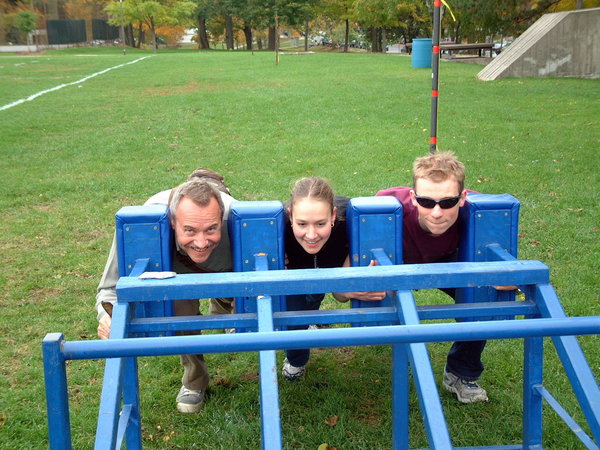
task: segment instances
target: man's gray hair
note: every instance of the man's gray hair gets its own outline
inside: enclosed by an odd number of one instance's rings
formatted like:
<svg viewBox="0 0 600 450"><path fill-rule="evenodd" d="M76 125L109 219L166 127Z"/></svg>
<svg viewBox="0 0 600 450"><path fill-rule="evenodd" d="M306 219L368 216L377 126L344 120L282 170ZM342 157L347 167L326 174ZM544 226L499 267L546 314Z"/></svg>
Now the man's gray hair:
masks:
<svg viewBox="0 0 600 450"><path fill-rule="evenodd" d="M205 207L209 204L212 198L215 198L218 203L220 211L222 217L224 210L224 206L219 189L215 185L215 184L205 179L194 178L185 182L176 188L170 202L170 206L171 220L174 221L176 210L182 198L187 197L189 198L200 206Z"/></svg>

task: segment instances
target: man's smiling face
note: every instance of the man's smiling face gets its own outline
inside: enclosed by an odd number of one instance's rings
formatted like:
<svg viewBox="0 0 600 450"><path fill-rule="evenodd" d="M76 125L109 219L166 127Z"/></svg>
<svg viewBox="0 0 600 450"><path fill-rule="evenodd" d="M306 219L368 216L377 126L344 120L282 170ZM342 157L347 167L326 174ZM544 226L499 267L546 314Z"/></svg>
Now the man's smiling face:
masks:
<svg viewBox="0 0 600 450"><path fill-rule="evenodd" d="M207 206L202 206L187 197L183 197L178 204L173 225L176 239L180 249L188 255L193 262L200 264L206 262L215 248L219 245L221 238L221 234L222 218L219 204L215 198L212 198Z"/></svg>

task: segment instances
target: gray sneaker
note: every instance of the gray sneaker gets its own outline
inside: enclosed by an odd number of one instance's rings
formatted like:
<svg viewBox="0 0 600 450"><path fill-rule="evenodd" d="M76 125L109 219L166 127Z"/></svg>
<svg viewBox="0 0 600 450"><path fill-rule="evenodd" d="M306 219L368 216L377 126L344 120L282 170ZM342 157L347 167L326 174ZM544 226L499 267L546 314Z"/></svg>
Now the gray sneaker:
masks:
<svg viewBox="0 0 600 450"><path fill-rule="evenodd" d="M204 392L200 390L192 390L182 386L176 398L177 406L177 410L182 413L194 413L198 412L201 408L203 404L204 396Z"/></svg>
<svg viewBox="0 0 600 450"><path fill-rule="evenodd" d="M461 378L449 372L444 367L443 383L444 387L449 391L456 394L459 401L465 403L486 402L489 400L485 389L481 388L477 382Z"/></svg>
<svg viewBox="0 0 600 450"><path fill-rule="evenodd" d="M289 381L296 380L303 376L305 372L305 366L301 366L297 367L290 364L287 358L285 358L282 369L282 373L285 378Z"/></svg>

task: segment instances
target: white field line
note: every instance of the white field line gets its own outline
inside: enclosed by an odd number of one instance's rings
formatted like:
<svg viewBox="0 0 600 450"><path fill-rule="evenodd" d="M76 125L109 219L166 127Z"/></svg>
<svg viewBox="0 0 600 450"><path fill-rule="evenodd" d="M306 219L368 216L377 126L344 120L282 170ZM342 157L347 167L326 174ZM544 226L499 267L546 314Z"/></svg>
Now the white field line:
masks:
<svg viewBox="0 0 600 450"><path fill-rule="evenodd" d="M94 73L79 80L64 84L45 90L41 91L30 96L26 98L18 100L0 107L0 111L8 109L28 101L31 101L40 96L69 86L79 84L84 82L92 78L105 73L111 70L123 67L132 64L136 63L152 56L145 56L132 61L111 67L98 72Z"/></svg>

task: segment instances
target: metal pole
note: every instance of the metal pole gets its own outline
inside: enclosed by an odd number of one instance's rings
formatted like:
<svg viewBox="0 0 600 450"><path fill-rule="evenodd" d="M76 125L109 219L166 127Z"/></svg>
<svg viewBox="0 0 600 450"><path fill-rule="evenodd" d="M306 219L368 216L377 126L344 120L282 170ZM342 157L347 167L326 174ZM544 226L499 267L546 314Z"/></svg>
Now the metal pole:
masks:
<svg viewBox="0 0 600 450"><path fill-rule="evenodd" d="M64 359L119 358L133 356L158 356L203 353L223 353L306 348L398 344L425 342L436 342L478 339L482 340L520 338L546 336L600 334L600 316L553 319L538 319L422 324L418 325L362 327L350 328L334 328L323 330L297 330L282 332L266 332L231 334L138 338L80 341L63 341L62 354Z"/></svg>
<svg viewBox="0 0 600 450"><path fill-rule="evenodd" d="M432 93L431 116L430 152L434 154L437 150L437 126L438 104L438 91L439 71L440 49L439 41L440 39L440 9L442 4L441 0L434 0L434 7L433 29L432 46Z"/></svg>
<svg viewBox="0 0 600 450"><path fill-rule="evenodd" d="M276 65L280 64L279 63L279 29L278 16L276 12L275 17L275 41L276 61Z"/></svg>
<svg viewBox="0 0 600 450"><path fill-rule="evenodd" d="M123 0L120 0L120 12L121 16L120 33L120 37L122 45L123 50L123 54L126 55L125 39L124 22L123 4Z"/></svg>
<svg viewBox="0 0 600 450"><path fill-rule="evenodd" d="M50 449L61 449L69 450L72 448L68 397L68 393L66 369L66 362L61 347L64 341L64 335L61 333L51 333L46 335L42 343L45 385L48 423L49 443Z"/></svg>

